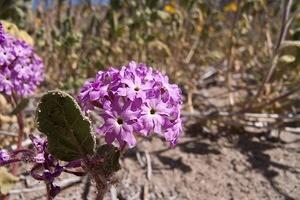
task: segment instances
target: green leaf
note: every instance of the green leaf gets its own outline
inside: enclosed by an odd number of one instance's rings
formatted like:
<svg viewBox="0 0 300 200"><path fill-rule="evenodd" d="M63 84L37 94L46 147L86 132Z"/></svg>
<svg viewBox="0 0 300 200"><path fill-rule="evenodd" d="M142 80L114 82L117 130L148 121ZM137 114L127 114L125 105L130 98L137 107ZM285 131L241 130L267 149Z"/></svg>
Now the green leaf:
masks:
<svg viewBox="0 0 300 200"><path fill-rule="evenodd" d="M83 115L79 106L74 98L68 94L64 92L56 90L57 91L51 91L44 95L41 100L39 104L37 109L36 118L38 130L47 135L48 141L48 150L52 155L58 159L65 161L70 161L82 158L89 154L93 154L95 146L95 139L93 135L91 125L89 119Z"/></svg>
<svg viewBox="0 0 300 200"><path fill-rule="evenodd" d="M3 167L0 167L0 193L4 195L8 194L9 192L15 184L19 179L7 171L7 168Z"/></svg>
<svg viewBox="0 0 300 200"><path fill-rule="evenodd" d="M16 106L10 114L11 115L15 115L19 113L26 108L29 102L29 99L25 98L26 99L22 99L20 103Z"/></svg>
<svg viewBox="0 0 300 200"><path fill-rule="evenodd" d="M110 174L117 171L121 168L119 163L120 153L119 149L116 147L110 144L106 144L97 148L97 152L96 156L101 158L99 158L99 160L103 160L103 164L102 166L105 173Z"/></svg>

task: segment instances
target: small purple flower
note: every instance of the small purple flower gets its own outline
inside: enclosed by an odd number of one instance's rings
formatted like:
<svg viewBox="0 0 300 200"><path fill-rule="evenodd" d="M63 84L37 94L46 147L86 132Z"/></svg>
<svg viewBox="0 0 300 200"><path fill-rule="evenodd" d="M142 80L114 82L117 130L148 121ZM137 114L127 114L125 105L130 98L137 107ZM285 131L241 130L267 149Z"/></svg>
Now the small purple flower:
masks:
<svg viewBox="0 0 300 200"><path fill-rule="evenodd" d="M10 156L8 152L6 150L2 149L0 149L0 167L1 165L1 164L6 162L10 160Z"/></svg>
<svg viewBox="0 0 300 200"><path fill-rule="evenodd" d="M169 82L169 78L167 76L159 75L160 76L160 80L161 88L163 91L162 96L162 100L165 102L171 101L175 103L180 103L182 98L181 96L181 92L179 88L176 84L170 84Z"/></svg>
<svg viewBox="0 0 300 200"><path fill-rule="evenodd" d="M126 66L121 67L119 70L115 68L111 68L107 71L102 71L98 72L96 78L85 83L81 90L78 98L84 110L87 114L91 112L99 116L103 119L104 123L96 128L97 132L105 136L106 142L110 144L116 141L119 143L118 147L122 148L127 144L131 148L136 145L135 135L141 134L148 136L154 133L158 134L163 137L173 146L176 144L182 132L182 123L180 117L180 112L182 101L181 91L177 85L169 83L168 77L142 63L139 64L133 61Z"/></svg>
<svg viewBox="0 0 300 200"><path fill-rule="evenodd" d="M153 86L153 84L152 83L148 81L144 81L142 77L137 76L136 73L128 72L127 73L121 81L120 81L123 85L123 87L119 87L117 91L117 94L124 97L128 97L132 102L135 98L140 98L145 99L147 91L151 90Z"/></svg>
<svg viewBox="0 0 300 200"><path fill-rule="evenodd" d="M34 157L34 161L37 163L44 163L45 161L44 153L39 153Z"/></svg>
<svg viewBox="0 0 300 200"><path fill-rule="evenodd" d="M14 87L14 84L12 78L12 72L8 67L4 66L1 68L0 69L0 92L4 92L8 95L11 95Z"/></svg>
<svg viewBox="0 0 300 200"><path fill-rule="evenodd" d="M31 135L29 136L34 146L35 150L39 153L44 153L45 150L47 145L47 141L44 139L38 136L35 136Z"/></svg>
<svg viewBox="0 0 300 200"><path fill-rule="evenodd" d="M111 110L103 113L101 115L104 120L104 124L98 130L104 134L107 144L111 144L116 138L122 148L126 143L130 146L128 147L133 147L136 145L136 141L134 135L133 137L134 125L137 120L136 113L134 112L130 109L131 105L131 102L119 102L122 100L118 98L115 98L111 106Z"/></svg>
<svg viewBox="0 0 300 200"><path fill-rule="evenodd" d="M145 102L142 106L141 108L142 110L140 119L142 124L144 128L140 131L143 133L147 135L150 133L156 133L161 134L162 132L162 127L170 114L170 109L166 107L168 106L168 105L162 102L163 101L159 98L154 98L156 99L150 99Z"/></svg>
<svg viewBox="0 0 300 200"><path fill-rule="evenodd" d="M24 79L28 79L29 77L30 69L22 63L19 62L15 64L15 66L14 70L19 73L17 73L17 78Z"/></svg>
<svg viewBox="0 0 300 200"><path fill-rule="evenodd" d="M166 141L170 142L171 146L173 147L178 143L178 139L182 134L182 121L179 117L176 122L175 120L174 122L169 124L169 128L167 128L164 134L164 136L166 140Z"/></svg>
<svg viewBox="0 0 300 200"><path fill-rule="evenodd" d="M118 75L116 69L112 68L105 72L98 72L95 80L90 81L86 82L81 91L79 97L80 103L81 101L83 109L86 111L95 109L97 107L102 109L107 107L108 101L106 101L108 96L108 91L111 90L115 83Z"/></svg>
<svg viewBox="0 0 300 200"><path fill-rule="evenodd" d="M0 45L0 66L6 65L6 66L10 65L10 63L15 59L15 55L14 57L13 52L11 46L7 45L3 45L6 43L2 43L4 44Z"/></svg>
<svg viewBox="0 0 300 200"><path fill-rule="evenodd" d="M32 47L25 43L24 41L17 40L15 41L14 42L12 46L13 52L16 57L18 57L26 59L29 61L31 60L29 59L31 55L33 50Z"/></svg>

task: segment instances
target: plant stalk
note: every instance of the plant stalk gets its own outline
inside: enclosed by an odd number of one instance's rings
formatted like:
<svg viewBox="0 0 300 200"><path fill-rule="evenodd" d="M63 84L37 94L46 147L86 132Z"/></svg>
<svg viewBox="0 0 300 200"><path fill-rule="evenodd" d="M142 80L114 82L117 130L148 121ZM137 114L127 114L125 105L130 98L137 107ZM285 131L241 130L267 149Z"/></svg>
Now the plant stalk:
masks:
<svg viewBox="0 0 300 200"><path fill-rule="evenodd" d="M103 181L100 174L99 174L95 172L91 172L91 175L94 180L96 184L97 191L97 195L95 199L98 200L103 200L104 196L107 191L108 187L108 185L104 182Z"/></svg>
<svg viewBox="0 0 300 200"><path fill-rule="evenodd" d="M17 147L16 151L20 150L22 147L22 142L24 138L24 116L22 111L21 111L16 115L17 117L17 121L19 129L17 141ZM17 175L18 173L18 163L14 163L12 167L12 173L13 175ZM16 95L13 92L12 97L12 101L15 107L17 107L18 103L18 99Z"/></svg>
<svg viewBox="0 0 300 200"><path fill-rule="evenodd" d="M22 142L24 138L24 116L22 112L21 111L18 115L17 113L17 122L19 127L19 131L17 141L17 147L16 151L20 150L22 147ZM18 163L14 163L13 165L12 172L13 175L17 175L18 173Z"/></svg>
<svg viewBox="0 0 300 200"><path fill-rule="evenodd" d="M93 165L92 165L90 160L88 159L90 158L86 158L85 157L84 162L91 177L95 182L96 184L97 191L97 195L95 199L98 200L103 200L104 196L108 189L108 185L107 182L104 177L100 176L102 175L97 172L97 171L93 169Z"/></svg>
<svg viewBox="0 0 300 200"><path fill-rule="evenodd" d="M50 188L51 190L50 186L51 187L49 183L44 183L46 184L47 194L47 200L52 200L53 199L50 194Z"/></svg>

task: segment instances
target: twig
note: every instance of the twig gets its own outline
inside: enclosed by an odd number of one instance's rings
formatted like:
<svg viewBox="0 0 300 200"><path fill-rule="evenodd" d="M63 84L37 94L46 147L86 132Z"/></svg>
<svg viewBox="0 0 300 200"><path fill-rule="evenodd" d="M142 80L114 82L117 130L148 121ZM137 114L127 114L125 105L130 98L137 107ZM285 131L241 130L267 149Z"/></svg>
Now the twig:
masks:
<svg viewBox="0 0 300 200"><path fill-rule="evenodd" d="M57 185L60 185L62 189L68 188L69 187L73 185L81 182L81 178L79 177L73 177L75 178L71 178L64 180L63 180L57 183ZM9 192L11 194L13 194L28 193L35 192L40 190L44 190L47 188L44 186L40 186L31 188L18 189L14 189Z"/></svg>
<svg viewBox="0 0 300 200"><path fill-rule="evenodd" d="M70 187L74 185L82 182L82 177L74 177L72 178L68 178L70 179L63 180L57 183L57 184L61 186L62 189L65 189Z"/></svg>
<svg viewBox="0 0 300 200"><path fill-rule="evenodd" d="M282 19L281 30L275 49L275 53L277 53L280 47L286 36L288 29L289 26L291 22L291 20L289 20L290 11L293 1L294 0L285 0L284 5L284 10Z"/></svg>
<svg viewBox="0 0 300 200"><path fill-rule="evenodd" d="M196 40L190 50L187 56L184 61L184 63L189 64L195 52L195 49L196 51L198 45L200 41L200 36L198 36Z"/></svg>
<svg viewBox="0 0 300 200"><path fill-rule="evenodd" d="M137 151L136 154L137 159L139 163L141 166L142 167L146 166L145 165L144 161L142 160L140 152Z"/></svg>
<svg viewBox="0 0 300 200"><path fill-rule="evenodd" d="M264 84L269 82L276 68L279 57L279 51L280 47L284 40L285 40L288 28L292 20L288 20L289 18L290 11L293 0L286 0L284 6L284 11L282 21L281 30L276 46L274 50L275 53L273 54L275 55L271 66L268 72L265 81L264 79Z"/></svg>
<svg viewBox="0 0 300 200"><path fill-rule="evenodd" d="M145 154L147 162L147 179L150 180L151 180L152 174L152 170L151 159L148 151L145 151Z"/></svg>
<svg viewBox="0 0 300 200"><path fill-rule="evenodd" d="M272 48L273 50L273 45L270 32L268 28L267 27L266 33L266 37L268 49L268 53L270 57L271 57L273 53Z"/></svg>
<svg viewBox="0 0 300 200"><path fill-rule="evenodd" d="M256 109L259 108L264 107L268 105L270 105L276 102L286 98L287 97L291 95L300 90L300 87L296 87L298 88L294 88L294 89L283 94L277 97L272 99L269 101L265 103L263 103L257 106Z"/></svg>
<svg viewBox="0 0 300 200"><path fill-rule="evenodd" d="M44 190L47 188L44 186L39 186L37 187L30 188L20 189L15 189L10 191L10 194L14 194L27 193L35 192L39 190Z"/></svg>
<svg viewBox="0 0 300 200"><path fill-rule="evenodd" d="M293 127L285 127L284 130L288 132L299 134L300 134L300 127L295 127L297 128Z"/></svg>
<svg viewBox="0 0 300 200"><path fill-rule="evenodd" d="M227 87L229 94L229 101L230 105L234 105L235 103L234 97L232 93L231 83L232 81L232 76L231 71L233 66L234 56L234 32L240 13L240 6L241 0L237 0L237 12L235 13L233 21L232 20L231 31L229 40L229 46L227 54L227 77L226 75L227 83Z"/></svg>
<svg viewBox="0 0 300 200"><path fill-rule="evenodd" d="M0 130L0 135L11 136L13 137L16 136L18 135L15 133L6 131Z"/></svg>
<svg viewBox="0 0 300 200"><path fill-rule="evenodd" d="M148 200L149 198L149 192L148 183L145 183L143 189L143 200Z"/></svg>
<svg viewBox="0 0 300 200"><path fill-rule="evenodd" d="M117 196L117 192L115 187L113 186L111 186L110 189L111 196L111 200L118 200Z"/></svg>

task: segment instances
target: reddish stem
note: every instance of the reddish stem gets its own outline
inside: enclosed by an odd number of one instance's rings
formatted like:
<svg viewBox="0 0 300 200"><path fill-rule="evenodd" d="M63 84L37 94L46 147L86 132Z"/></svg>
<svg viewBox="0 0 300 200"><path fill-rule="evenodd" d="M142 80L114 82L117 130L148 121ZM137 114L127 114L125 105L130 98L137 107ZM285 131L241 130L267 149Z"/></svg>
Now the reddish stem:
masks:
<svg viewBox="0 0 300 200"><path fill-rule="evenodd" d="M18 121L19 131L17 141L17 149L16 149L17 151L21 149L22 147L22 143L24 136L24 117L22 112L21 112L17 114L17 123ZM16 164L13 164L12 173L13 175L17 175L18 173L18 163L14 163Z"/></svg>
<svg viewBox="0 0 300 200"><path fill-rule="evenodd" d="M21 149L22 147L22 143L24 136L24 116L22 111L20 111L17 115L17 121L19 129L17 141L17 151ZM12 173L13 175L17 175L18 173L18 163L14 163L12 167ZM18 99L16 95L13 92L12 95L12 103L13 103L16 108L18 104Z"/></svg>
<svg viewBox="0 0 300 200"><path fill-rule="evenodd" d="M22 143L24 136L24 116L22 110L19 114L18 112L17 118L19 129L18 139L17 144L17 150L20 150L22 147Z"/></svg>
<svg viewBox="0 0 300 200"><path fill-rule="evenodd" d="M0 199L3 200L9 200L9 196L7 195L2 195L4 196L0 196Z"/></svg>

